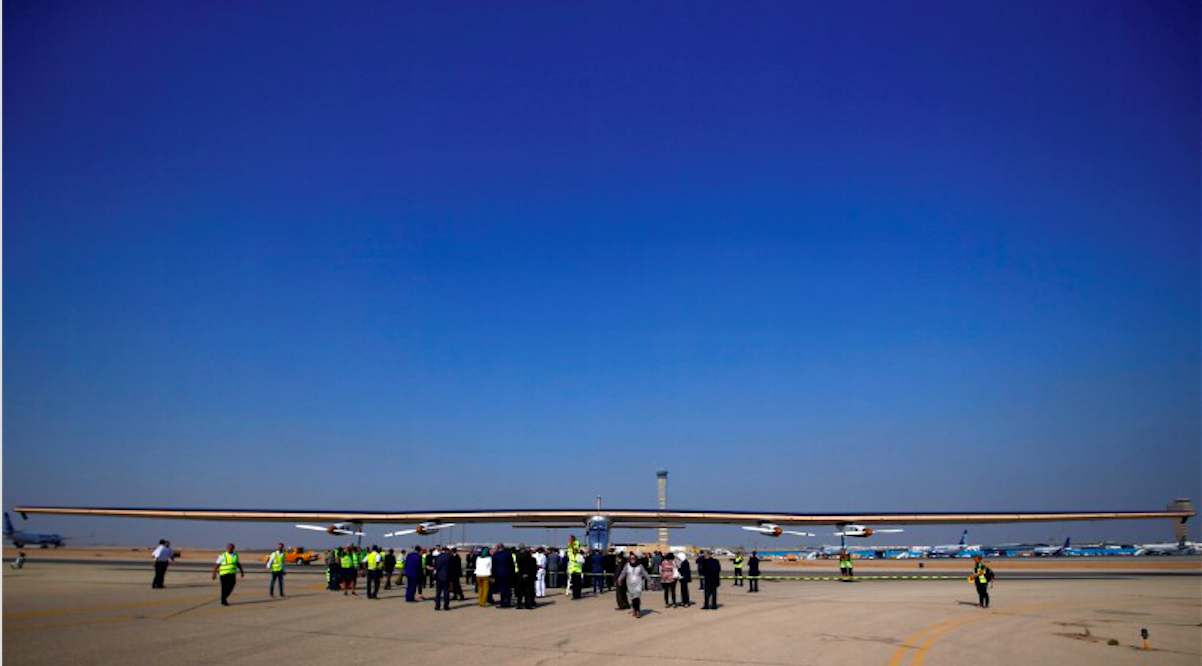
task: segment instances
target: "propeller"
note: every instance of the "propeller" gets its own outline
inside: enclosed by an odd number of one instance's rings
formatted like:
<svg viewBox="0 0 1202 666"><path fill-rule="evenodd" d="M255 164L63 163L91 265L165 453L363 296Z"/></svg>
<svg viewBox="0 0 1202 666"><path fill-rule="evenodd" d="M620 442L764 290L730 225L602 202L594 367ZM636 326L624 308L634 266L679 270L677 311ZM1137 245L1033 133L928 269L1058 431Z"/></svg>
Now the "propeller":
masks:
<svg viewBox="0 0 1202 666"><path fill-rule="evenodd" d="M756 526L741 526L742 529L759 533L774 537L778 537L783 534L788 534L806 537L813 537L817 535L813 533L789 530L785 530L777 525L767 524Z"/></svg>
<svg viewBox="0 0 1202 666"><path fill-rule="evenodd" d="M880 533L899 533L904 532L904 529L897 528L895 529L886 529L864 528L861 530L851 530L835 532L832 535L840 536L865 537Z"/></svg>
<svg viewBox="0 0 1202 666"><path fill-rule="evenodd" d="M426 535L456 525L453 523L423 523L412 529L402 530L383 534L384 538L414 534Z"/></svg>
<svg viewBox="0 0 1202 666"><path fill-rule="evenodd" d="M347 535L364 536L364 532L348 529L344 525L338 524L325 526L298 524L294 527L307 530L325 532L332 535L336 534Z"/></svg>

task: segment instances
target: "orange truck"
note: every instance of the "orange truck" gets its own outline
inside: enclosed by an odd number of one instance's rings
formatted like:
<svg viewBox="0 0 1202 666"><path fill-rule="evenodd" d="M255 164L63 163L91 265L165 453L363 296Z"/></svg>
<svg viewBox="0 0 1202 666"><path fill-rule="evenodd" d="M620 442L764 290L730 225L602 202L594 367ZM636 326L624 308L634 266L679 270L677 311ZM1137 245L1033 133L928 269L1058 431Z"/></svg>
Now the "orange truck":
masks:
<svg viewBox="0 0 1202 666"><path fill-rule="evenodd" d="M295 547L285 551L285 562L291 564L308 565L316 561L320 558L320 553L309 551L302 547Z"/></svg>

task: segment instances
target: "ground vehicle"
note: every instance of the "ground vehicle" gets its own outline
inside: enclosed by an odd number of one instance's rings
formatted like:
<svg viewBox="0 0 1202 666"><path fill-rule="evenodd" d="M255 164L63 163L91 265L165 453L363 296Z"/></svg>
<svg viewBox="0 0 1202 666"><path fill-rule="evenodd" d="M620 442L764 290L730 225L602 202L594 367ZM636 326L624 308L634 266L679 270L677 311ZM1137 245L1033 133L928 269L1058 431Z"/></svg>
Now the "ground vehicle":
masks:
<svg viewBox="0 0 1202 666"><path fill-rule="evenodd" d="M285 551L285 562L292 564L308 565L316 561L320 558L320 553L309 551L302 547L295 547Z"/></svg>

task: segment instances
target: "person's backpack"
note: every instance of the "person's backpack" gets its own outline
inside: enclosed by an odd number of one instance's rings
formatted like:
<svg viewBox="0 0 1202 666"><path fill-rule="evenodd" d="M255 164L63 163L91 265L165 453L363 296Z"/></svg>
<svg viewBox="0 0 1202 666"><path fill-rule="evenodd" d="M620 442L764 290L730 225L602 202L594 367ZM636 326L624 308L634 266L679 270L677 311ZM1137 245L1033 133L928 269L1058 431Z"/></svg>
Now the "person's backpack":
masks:
<svg viewBox="0 0 1202 666"><path fill-rule="evenodd" d="M995 575L992 569L986 566L985 571L985 577L987 582L993 582Z"/></svg>

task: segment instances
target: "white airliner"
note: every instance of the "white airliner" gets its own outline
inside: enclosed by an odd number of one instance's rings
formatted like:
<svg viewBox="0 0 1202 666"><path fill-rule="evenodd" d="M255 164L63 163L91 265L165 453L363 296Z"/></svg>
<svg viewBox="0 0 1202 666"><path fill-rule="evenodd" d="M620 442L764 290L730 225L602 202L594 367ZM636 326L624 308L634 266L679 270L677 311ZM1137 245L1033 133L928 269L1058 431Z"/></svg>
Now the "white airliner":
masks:
<svg viewBox="0 0 1202 666"><path fill-rule="evenodd" d="M954 557L966 552L978 552L982 549L980 545L967 545L967 538L968 530L966 528L962 533L959 543L955 544L939 545L931 547L929 554L933 556L944 557Z"/></svg>
<svg viewBox="0 0 1202 666"><path fill-rule="evenodd" d="M1040 546L1033 548L1031 552L1036 556L1059 556L1067 554L1070 548L1071 537L1066 537L1065 542L1060 546Z"/></svg>
<svg viewBox="0 0 1202 666"><path fill-rule="evenodd" d="M491 523L534 524L546 528L579 528L585 533L590 548L608 549L611 530L624 528L637 529L715 524L736 525L764 534L793 532L784 528L829 525L837 526L839 536L867 537L873 534L902 530L876 527L882 525L917 525L1011 523L1113 520L1164 519L1182 522L1197 514L1191 506L1180 504L1171 509L1144 511L1066 512L860 513L822 514L776 512L632 510L624 509L534 509L484 510L379 511L214 509L20 506L14 509L22 514L77 515L163 519L257 522L287 522L333 534L360 534L362 526L370 524L412 525L414 527L387 533L392 536L407 534L426 534L457 524Z"/></svg>
<svg viewBox="0 0 1202 666"><path fill-rule="evenodd" d="M1135 554L1140 556L1149 555L1194 555L1202 552L1202 546L1194 542L1184 540L1174 543L1165 543L1141 544Z"/></svg>

